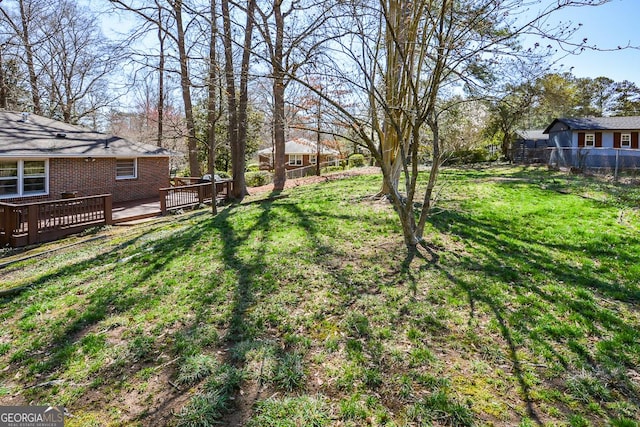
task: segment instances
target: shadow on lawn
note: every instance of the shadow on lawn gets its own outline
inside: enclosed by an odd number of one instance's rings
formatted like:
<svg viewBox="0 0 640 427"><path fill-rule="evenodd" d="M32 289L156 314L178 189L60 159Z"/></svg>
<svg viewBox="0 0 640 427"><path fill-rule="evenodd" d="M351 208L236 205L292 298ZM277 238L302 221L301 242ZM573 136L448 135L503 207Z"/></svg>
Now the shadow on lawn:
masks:
<svg viewBox="0 0 640 427"><path fill-rule="evenodd" d="M185 229L173 230L170 237L147 242L144 234L136 236L92 258L70 264L49 272L32 283L21 293L0 300L3 308L16 303L24 304L24 310L20 320L28 323L33 316L43 317L36 307L40 301L62 298L66 295L78 295L80 303L43 316L50 321L26 345L11 356L12 373L25 369L29 373L25 376L39 382L44 378L64 378L65 372L79 355L104 346L104 342L93 337L87 338L88 334L98 336L109 332L96 330L95 326L110 317L138 312L161 304L165 294L170 293L167 284L154 282L154 277L162 272L170 261L190 250L195 242L201 238L204 227L197 225ZM155 350L162 351L162 344L147 336L148 331L131 329L125 331L129 352L122 355L124 364L115 366L102 366L99 371L100 383L111 389L116 389L151 362ZM116 279L101 283L100 278L109 276L116 267L119 271L126 270L126 278L119 274ZM44 389L33 385L24 389L36 398ZM59 278L70 278L54 286L46 286ZM94 281L101 285L91 286Z"/></svg>
<svg viewBox="0 0 640 427"><path fill-rule="evenodd" d="M279 264L268 247L273 244L270 237L284 227L295 227L304 230L306 235L317 243L315 238L315 222L297 206L280 198L274 198L259 202L258 216L251 219L251 226L238 225L233 209L227 209L216 216L212 221L213 227L219 230L222 244L222 258L226 272L231 271L234 275L229 324L225 339L230 346L225 355L225 363L241 368L245 368L248 352L257 349L270 349L277 348L276 364L281 366L294 357L297 350L290 345L285 338L290 313L278 313L279 307L273 301L287 284L279 282L284 278L278 276L279 272L268 270L267 267ZM240 425L246 422L254 404L263 397L265 391L261 372L256 388L235 396L234 411L228 412L219 422L225 425ZM314 251L330 251L327 247L312 246ZM210 285L216 286L213 280Z"/></svg>
<svg viewBox="0 0 640 427"><path fill-rule="evenodd" d="M622 253L592 244L588 253L584 247L567 243L543 247L531 237L510 230L509 226L498 228L492 223L470 217L456 211L444 211L431 218L432 225L441 232L459 236L472 254L458 259L456 266L438 265L434 267L444 273L448 280L467 294L472 317L476 315L475 308L478 302L489 308L508 347L509 356L530 416L537 422L541 423L532 398L530 381L524 373L523 363L518 354L519 348L528 348L532 353L544 356L548 363L559 363L569 376L587 370L610 388L637 405L638 391L628 377L626 371L635 368L640 361L639 326L627 323L614 306L619 304L632 309L640 300L640 291L637 286L619 284L611 278L607 279L588 268L580 268L560 260L579 260L584 257L605 260L609 257L617 257L620 265L633 265L638 262L638 254ZM591 397L604 403L613 401L613 395L599 396L594 393ZM453 271L475 272L471 275L458 276ZM610 410L609 416L615 417L621 415Z"/></svg>
<svg viewBox="0 0 640 427"><path fill-rule="evenodd" d="M319 257L332 253L333 249L320 241L316 223L320 216L340 217L323 213L317 213L311 216L294 203L281 199L270 199L260 203L259 215L254 221L254 226L239 230L234 229L234 222L230 220L233 214L233 209L226 209L214 219L214 227L220 231L223 248L222 257L226 268L235 273L235 287L231 320L227 338L231 343L235 343L260 337L267 328L252 326L247 314L247 308L260 302L255 299L256 294L265 296L278 291L280 277L277 277L278 272L264 271L267 266L276 264L273 259L264 259L270 255L268 247L274 243L270 239L271 234L285 227L300 228L311 243L308 255L312 257ZM253 244L251 254L238 255L251 239L258 244Z"/></svg>

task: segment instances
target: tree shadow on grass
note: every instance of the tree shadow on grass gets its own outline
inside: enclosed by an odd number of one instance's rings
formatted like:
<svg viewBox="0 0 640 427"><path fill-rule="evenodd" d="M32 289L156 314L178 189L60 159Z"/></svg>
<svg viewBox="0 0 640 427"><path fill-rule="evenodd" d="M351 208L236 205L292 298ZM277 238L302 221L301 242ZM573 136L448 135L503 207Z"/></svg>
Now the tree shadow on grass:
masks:
<svg viewBox="0 0 640 427"><path fill-rule="evenodd" d="M142 311L162 303L162 299L167 290L162 284L151 286L156 275L160 274L171 260L188 250L199 237L202 231L198 226L171 232L170 237L154 241L145 241L146 235L140 235L129 239L99 255L53 270L34 281L22 293L1 299L2 307L8 309L10 305L24 304L20 322L30 328L21 333L31 334L31 338L24 348L16 348L10 359L13 372L24 370L28 372L24 377L40 381L48 376L55 378L64 373L74 359L78 357L78 351L91 343L82 339L89 333L101 334L106 331L96 331L94 327L107 318ZM76 294L78 302L68 308L64 302L60 310L44 316L46 324L39 323L42 316L38 304L42 301L62 299ZM110 280L105 280L115 268L128 271L126 279L119 276ZM131 347L132 351L139 352L144 362L146 357L141 352L152 349ZM108 377L116 374L117 370L104 375ZM39 393L40 389L31 389L30 393Z"/></svg>
<svg viewBox="0 0 640 427"><path fill-rule="evenodd" d="M530 417L540 424L530 385L524 374L523 363L518 354L519 349L527 349L534 354L541 355L550 363L559 363L565 370L565 376L586 369L599 375L605 375L603 379L612 390L638 404L638 391L622 371L633 369L640 361L639 326L621 317L616 306L631 308L640 301L640 291L637 286L619 283L613 278L605 278L587 268L578 268L571 262L587 257L603 260L615 255L623 266L638 263L638 254L616 252L594 244L588 254L584 246L568 243L542 246L535 238L511 230L508 224L500 228L491 223L453 211L444 211L432 218L432 225L441 232L457 236L464 241L472 255L465 255L452 265L444 263L437 266L453 285L465 291L468 297L472 316L478 303L488 307L508 348L508 353ZM614 411L609 409L609 417L620 416ZM457 276L461 272L473 272L473 275ZM558 387L551 382L549 387Z"/></svg>

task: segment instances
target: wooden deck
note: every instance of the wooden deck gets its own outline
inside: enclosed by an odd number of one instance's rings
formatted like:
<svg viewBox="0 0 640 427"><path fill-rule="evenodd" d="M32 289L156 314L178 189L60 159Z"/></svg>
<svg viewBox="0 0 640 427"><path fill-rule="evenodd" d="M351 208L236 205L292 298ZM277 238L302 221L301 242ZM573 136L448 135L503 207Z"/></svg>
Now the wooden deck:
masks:
<svg viewBox="0 0 640 427"><path fill-rule="evenodd" d="M194 207L213 202L213 188L210 182L199 183L159 189L159 196L154 198L126 202L112 203L112 195L108 194L55 200L39 201L13 204L0 201L0 245L8 245L14 247L54 240L95 226L130 223L167 214L172 211ZM232 180L216 181L216 202L226 199L230 196L233 185Z"/></svg>
<svg viewBox="0 0 640 427"><path fill-rule="evenodd" d="M113 224L118 224L136 221L143 219L161 216L160 202L160 198L149 198L151 199L146 199L123 202L113 204L112 215Z"/></svg>

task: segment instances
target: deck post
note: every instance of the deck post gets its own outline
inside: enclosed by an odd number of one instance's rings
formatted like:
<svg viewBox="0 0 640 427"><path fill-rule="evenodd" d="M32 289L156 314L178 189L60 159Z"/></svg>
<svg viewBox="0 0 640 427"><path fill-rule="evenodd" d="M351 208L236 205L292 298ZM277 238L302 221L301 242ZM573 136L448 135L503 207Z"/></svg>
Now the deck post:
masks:
<svg viewBox="0 0 640 427"><path fill-rule="evenodd" d="M38 205L30 205L26 207L28 212L27 216L28 220L28 244L33 244L38 242L38 233L39 229L38 224L38 214L40 206Z"/></svg>
<svg viewBox="0 0 640 427"><path fill-rule="evenodd" d="M167 214L167 200L166 202L168 191L170 190L164 189L160 189L159 191L160 205L161 215L163 216Z"/></svg>
<svg viewBox="0 0 640 427"><path fill-rule="evenodd" d="M1 243L4 245L10 243L14 228L14 223L13 219L15 215L11 206L7 205L3 205L3 216L2 221L3 219L4 236Z"/></svg>
<svg viewBox="0 0 640 427"><path fill-rule="evenodd" d="M197 189L198 197L199 204L202 205L204 202L204 190L203 185L198 185Z"/></svg>
<svg viewBox="0 0 640 427"><path fill-rule="evenodd" d="M112 225L113 223L113 214L112 216L113 208L112 196L113 195L109 194L104 196L104 213L105 225Z"/></svg>

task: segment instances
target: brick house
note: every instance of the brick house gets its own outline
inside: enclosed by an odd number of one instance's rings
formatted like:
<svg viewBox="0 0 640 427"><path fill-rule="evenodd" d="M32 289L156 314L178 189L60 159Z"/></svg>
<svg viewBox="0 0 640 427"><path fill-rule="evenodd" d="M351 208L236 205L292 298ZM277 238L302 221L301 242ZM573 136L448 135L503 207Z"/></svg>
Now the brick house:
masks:
<svg viewBox="0 0 640 427"><path fill-rule="evenodd" d="M285 143L285 168L289 170L307 167L315 165L318 160L318 147L316 143L304 138L295 138ZM330 165L337 164L340 156L340 152L325 145L321 144L319 148L320 154L319 160L321 165ZM273 153L271 147L258 151L260 169L269 170L273 168L273 163L272 159Z"/></svg>
<svg viewBox="0 0 640 427"><path fill-rule="evenodd" d="M0 201L13 203L52 200L75 196L88 196L102 194L112 194L113 202L119 202L158 197L158 189L169 186L169 151L155 146L131 141L31 114L0 110Z"/></svg>

